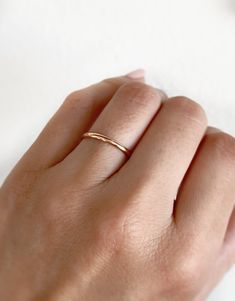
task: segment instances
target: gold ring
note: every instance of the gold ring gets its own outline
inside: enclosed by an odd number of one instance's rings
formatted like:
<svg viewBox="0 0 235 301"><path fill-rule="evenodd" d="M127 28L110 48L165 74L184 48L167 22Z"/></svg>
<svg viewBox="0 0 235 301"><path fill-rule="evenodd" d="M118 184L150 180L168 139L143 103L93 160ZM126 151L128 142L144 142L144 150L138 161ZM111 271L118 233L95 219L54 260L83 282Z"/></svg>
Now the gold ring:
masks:
<svg viewBox="0 0 235 301"><path fill-rule="evenodd" d="M128 157L130 157L131 153L131 151L122 145L117 142L118 141L113 140L110 138L104 135L98 133L92 132L87 132L83 134L83 138L91 138L96 139L102 141L106 143L108 143L114 146L120 150Z"/></svg>

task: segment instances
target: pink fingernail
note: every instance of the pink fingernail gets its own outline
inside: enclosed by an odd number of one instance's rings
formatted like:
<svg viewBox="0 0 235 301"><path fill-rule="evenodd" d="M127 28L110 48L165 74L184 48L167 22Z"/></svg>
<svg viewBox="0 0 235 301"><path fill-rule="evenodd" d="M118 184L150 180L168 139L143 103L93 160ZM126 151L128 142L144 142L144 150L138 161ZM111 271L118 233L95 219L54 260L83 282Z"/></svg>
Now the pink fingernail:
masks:
<svg viewBox="0 0 235 301"><path fill-rule="evenodd" d="M145 77L145 70L143 69L138 69L136 70L131 72L125 75L129 78L132 79L141 79Z"/></svg>

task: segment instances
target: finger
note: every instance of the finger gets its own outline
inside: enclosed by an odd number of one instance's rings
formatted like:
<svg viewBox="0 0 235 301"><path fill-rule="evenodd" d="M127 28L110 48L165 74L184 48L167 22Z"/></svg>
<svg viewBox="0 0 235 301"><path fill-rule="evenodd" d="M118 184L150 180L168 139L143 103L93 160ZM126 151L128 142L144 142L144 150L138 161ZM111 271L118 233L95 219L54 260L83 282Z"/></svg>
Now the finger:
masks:
<svg viewBox="0 0 235 301"><path fill-rule="evenodd" d="M198 299L199 300L205 300L206 298L212 290L219 282L235 263L235 210L233 210L233 212L231 216L224 243L221 249L218 250L217 259L213 264L212 268L213 270L213 275L212 277L208 277L208 283L204 283L206 284L204 289L201 293ZM211 258L211 253L210 256Z"/></svg>
<svg viewBox="0 0 235 301"><path fill-rule="evenodd" d="M106 79L99 83L78 91L74 92L68 96L63 104L49 122L33 145L26 154L21 162L25 166L33 166L35 169L40 168L51 167L64 159L77 145L81 140L82 134L89 129L94 121L119 87L128 82L135 80L143 81L144 74L140 72L132 73L130 75L114 78Z"/></svg>
<svg viewBox="0 0 235 301"><path fill-rule="evenodd" d="M213 277L210 277L209 282L200 296L199 300L205 300L205 298L209 293L231 268L234 265L235 261L235 209L234 209L231 215L228 227L226 233L223 245L222 246L218 251L217 261L213 264Z"/></svg>
<svg viewBox="0 0 235 301"><path fill-rule="evenodd" d="M227 269L231 267L235 262L235 208L234 208L230 218L229 221L228 227L227 228L223 246L221 254L222 259L224 262Z"/></svg>
<svg viewBox="0 0 235 301"><path fill-rule="evenodd" d="M120 88L102 112L89 131L96 132L107 136L129 149L133 149L140 138L146 129L159 108L163 97L161 93L152 87L141 83L129 83ZM76 173L80 175L83 171L91 181L101 182L117 171L120 167L127 159L124 153L110 144L105 143L92 139L84 139L74 151L65 160L68 168Z"/></svg>
<svg viewBox="0 0 235 301"><path fill-rule="evenodd" d="M235 198L235 188L234 184L235 178L235 139L227 134L220 132L216 130L210 129L205 136L201 144L198 152L182 185L176 202L175 215L176 223L181 227L182 231L186 231L189 233L197 233L197 235L206 241L210 236L210 244L216 243L214 245L221 247L225 234L234 204Z"/></svg>
<svg viewBox="0 0 235 301"><path fill-rule="evenodd" d="M176 97L166 101L136 148L130 159L116 176L122 178L124 183L128 182L130 191L136 187L143 187L143 194L148 193L149 199L153 201L149 206L156 218L164 218L172 215L173 205L177 191L186 172L191 162L205 131L207 122L204 111L194 102L182 97Z"/></svg>

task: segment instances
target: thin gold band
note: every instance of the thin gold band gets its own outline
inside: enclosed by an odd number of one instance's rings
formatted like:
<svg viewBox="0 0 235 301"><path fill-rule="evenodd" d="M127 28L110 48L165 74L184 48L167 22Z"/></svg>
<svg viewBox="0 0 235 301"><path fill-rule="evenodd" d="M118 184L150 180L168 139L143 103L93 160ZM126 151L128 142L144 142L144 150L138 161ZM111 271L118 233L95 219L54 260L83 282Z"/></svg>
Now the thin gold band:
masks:
<svg viewBox="0 0 235 301"><path fill-rule="evenodd" d="M96 139L102 141L106 143L108 143L114 146L120 150L128 157L130 157L131 153L131 151L117 142L118 141L113 140L110 138L104 135L98 133L92 132L87 132L83 134L83 138L91 138Z"/></svg>

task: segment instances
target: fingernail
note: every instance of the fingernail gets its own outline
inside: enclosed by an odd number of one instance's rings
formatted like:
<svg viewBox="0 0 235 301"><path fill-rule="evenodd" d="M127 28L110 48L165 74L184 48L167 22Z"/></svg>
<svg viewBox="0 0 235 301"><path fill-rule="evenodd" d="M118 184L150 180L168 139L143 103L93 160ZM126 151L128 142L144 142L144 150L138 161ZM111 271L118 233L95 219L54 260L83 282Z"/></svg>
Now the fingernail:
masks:
<svg viewBox="0 0 235 301"><path fill-rule="evenodd" d="M131 79L141 79L145 77L145 70L143 69L138 69L136 70L131 72L127 74L126 73L126 77L130 78Z"/></svg>

